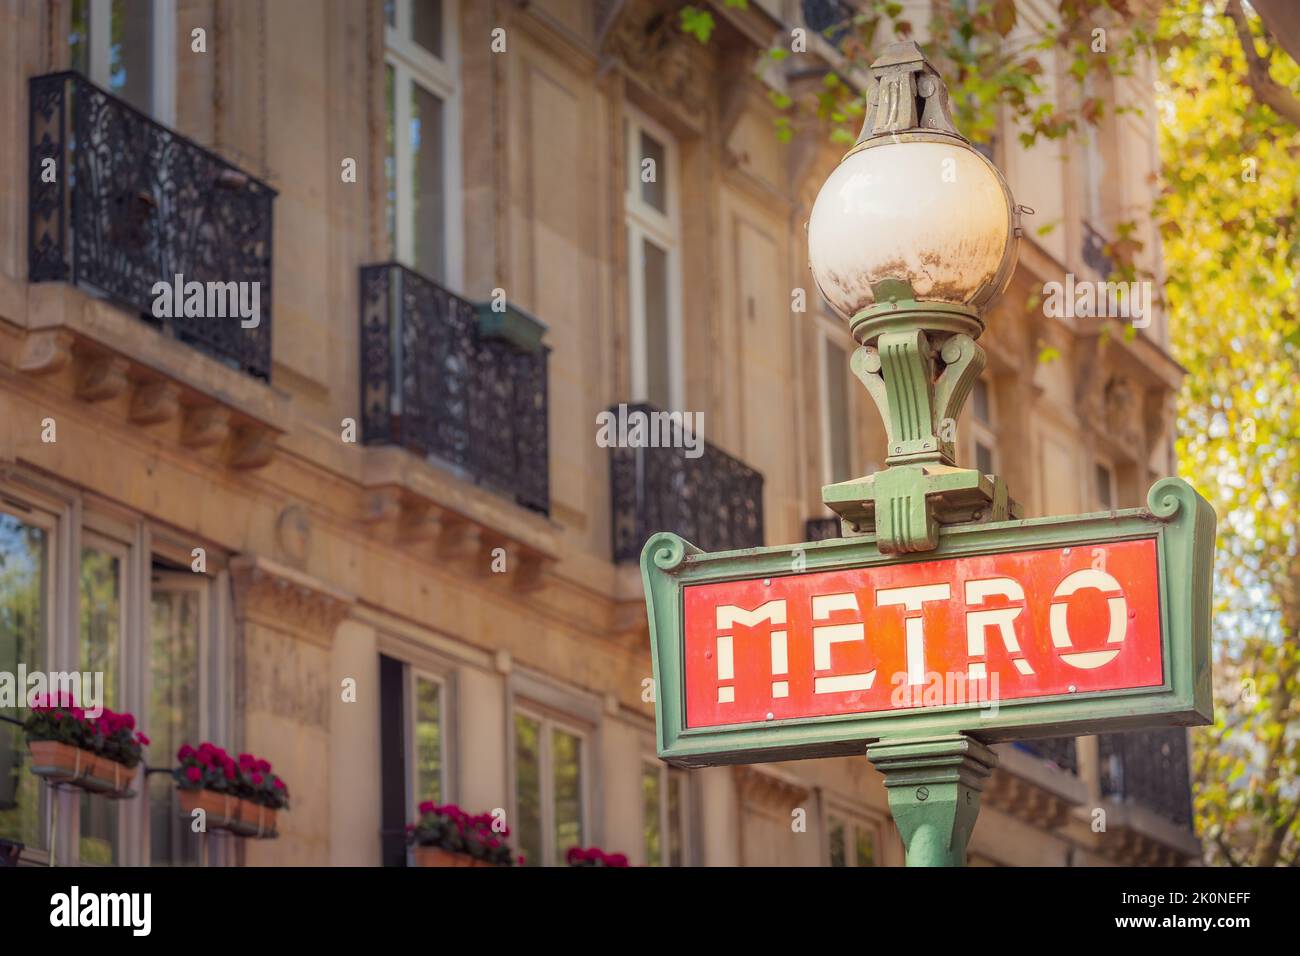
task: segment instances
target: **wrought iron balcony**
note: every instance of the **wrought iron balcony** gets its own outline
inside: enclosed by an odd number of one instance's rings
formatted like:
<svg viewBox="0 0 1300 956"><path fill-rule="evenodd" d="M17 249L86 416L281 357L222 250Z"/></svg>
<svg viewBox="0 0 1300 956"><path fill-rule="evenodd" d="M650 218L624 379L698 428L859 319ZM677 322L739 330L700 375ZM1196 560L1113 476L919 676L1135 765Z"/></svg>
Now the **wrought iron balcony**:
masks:
<svg viewBox="0 0 1300 956"><path fill-rule="evenodd" d="M268 380L271 368L272 209L276 191L225 160L157 122L72 71L31 78L29 82L29 277L31 282L71 282L119 304L170 334L252 375ZM257 283L260 322L254 327L244 328L237 316L185 315L186 309L174 307L169 317L154 317L154 283L172 284L179 274L188 282L221 284L224 298L229 283Z"/></svg>
<svg viewBox="0 0 1300 956"><path fill-rule="evenodd" d="M1109 277L1114 267L1111 258L1105 254L1106 238L1091 225L1086 222L1082 223L1083 234L1082 255L1085 263L1104 278Z"/></svg>
<svg viewBox="0 0 1300 956"><path fill-rule="evenodd" d="M534 511L549 514L548 348L538 342L528 349L502 336L488 334L480 327L479 308L419 274L394 262L360 268L362 441L369 445L399 445Z"/></svg>
<svg viewBox="0 0 1300 956"><path fill-rule="evenodd" d="M611 461L612 549L615 562L637 562L646 539L657 531L673 531L703 550L714 551L757 547L763 545L763 475L709 443L703 442L700 456L689 458L684 447L613 447ZM625 406L627 413L665 414L647 403Z"/></svg>
<svg viewBox="0 0 1300 956"><path fill-rule="evenodd" d="M1076 737L1059 737L1016 741L1014 746L1054 765L1058 768L1072 774L1077 774L1078 770Z"/></svg>
<svg viewBox="0 0 1300 956"><path fill-rule="evenodd" d="M1153 730L1099 735L1098 739L1102 795L1140 804L1181 826L1191 828L1192 806L1187 735L1183 728L1166 728Z"/></svg>

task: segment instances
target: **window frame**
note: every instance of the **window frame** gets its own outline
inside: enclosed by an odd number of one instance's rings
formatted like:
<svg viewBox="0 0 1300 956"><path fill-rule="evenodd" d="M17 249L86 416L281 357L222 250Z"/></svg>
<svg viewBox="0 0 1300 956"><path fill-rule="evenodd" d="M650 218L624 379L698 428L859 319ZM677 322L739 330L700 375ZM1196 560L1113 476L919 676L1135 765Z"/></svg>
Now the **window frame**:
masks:
<svg viewBox="0 0 1300 956"><path fill-rule="evenodd" d="M393 68L394 227L390 257L419 272L416 260L410 144L411 97L414 85L419 85L442 102L443 222L444 276L428 277L455 291L463 287L462 175L460 150L461 109L458 5L450 0L441 3L443 56L437 56L418 44L409 33L411 0L394 0L394 25L384 24L385 47L383 69Z"/></svg>
<svg viewBox="0 0 1300 956"><path fill-rule="evenodd" d="M189 572L207 582L209 645L200 660L200 735L232 741L232 678L233 620L225 555L204 543L156 526L145 516L20 467L0 481L0 508L22 519L24 509L52 529L49 585L54 594L47 619L46 671L83 671L81 656L81 555L86 546L114 551L123 562L120 589L122 631L119 640L119 695L114 709L132 712L143 723L149 704L152 593L152 562L156 556L185 567L189 548L203 546L207 553L207 572ZM150 800L146 797L118 804L118 865L149 865L151 853L149 828ZM67 789L57 793L56 862L61 865L80 865L80 793ZM207 860L212 865L234 862L234 840L219 836L208 845ZM47 848L24 848L23 860L49 862ZM146 763L165 767L172 756L146 753ZM43 799L42 827L48 841L49 800Z"/></svg>
<svg viewBox="0 0 1300 956"><path fill-rule="evenodd" d="M831 385L827 352L830 344L845 352L846 360L851 361L856 345L841 324L819 310L816 324L817 332L818 393L822 484L827 485L837 481L849 480L859 474L860 451L857 431L858 419L853 384L856 380L846 362L844 403L849 475L844 478L834 478L832 443L833 439L830 409ZM851 344L846 348L845 339Z"/></svg>
<svg viewBox="0 0 1300 956"><path fill-rule="evenodd" d="M642 753L641 770L643 776L647 768L655 769L657 775L659 794L659 826L662 860L657 864L652 864L649 859L645 842L646 805L643 797L640 803L641 837L639 850L642 864L646 866L673 867L668 850L670 826L669 796L673 785L681 786L680 803L681 813L679 837L681 862L676 866L685 867L692 865L692 851L691 828L693 820L691 802L691 778L686 771L670 767L657 758L653 753Z"/></svg>
<svg viewBox="0 0 1300 956"><path fill-rule="evenodd" d="M44 532L46 545L45 553L42 658L38 665L47 672L57 669L62 654L60 636L65 623L60 591L66 591L66 579L60 580L61 571L66 574L65 562L59 561L63 550L67 545L65 537L71 508L61 508L54 504L41 501L40 497L10 488L7 482L0 482L0 514L6 514L23 523L40 529ZM39 799L37 811L42 843L49 844L51 789L43 784L38 787ZM20 858L22 862L46 865L49 861L49 846L24 845ZM65 800L60 805L60 819L66 819ZM60 828L68 828L65 821Z"/></svg>
<svg viewBox="0 0 1300 956"><path fill-rule="evenodd" d="M405 668L403 714L406 733L405 748L405 767L408 819L413 821L418 819L418 805L430 796L417 792L416 767L417 684L421 679L438 686L438 719L440 731L440 758L439 787L443 804L453 802L451 791L450 755L448 713L448 696L450 692L450 683L446 676L404 660Z"/></svg>
<svg viewBox="0 0 1300 956"><path fill-rule="evenodd" d="M1118 473L1113 461L1108 457L1101 455L1096 455L1094 461L1092 498L1095 502L1097 508L1103 511L1110 511L1118 509ZM1110 500L1109 504L1103 500L1099 478L1103 469L1107 474L1109 481L1108 489Z"/></svg>
<svg viewBox="0 0 1300 956"><path fill-rule="evenodd" d="M998 436L998 410L994 383L986 377L980 376L972 386L970 400L970 418L971 428L970 459L972 467L978 468L978 446L982 445L990 451L990 474L1000 474L1001 458ZM988 420L981 419L977 413L974 398L975 389L981 384L985 387L988 401Z"/></svg>
<svg viewBox="0 0 1300 956"><path fill-rule="evenodd" d="M543 787L539 797L542 867L565 865L557 857L555 802L555 775L552 740L554 732L558 730L577 738L579 746L579 812L580 846L593 845L591 822L593 816L592 783L593 768L591 756L595 749L592 731L573 719L555 712L529 698L519 698L514 701L508 722L511 775L510 804L512 820L518 820L519 808L518 803L519 783L517 769L517 737L515 731L515 716L521 715L538 723L538 775ZM517 852L523 847L515 846Z"/></svg>
<svg viewBox="0 0 1300 956"><path fill-rule="evenodd" d="M845 844L844 849L845 868L860 866L857 857L857 837L860 832L868 832L872 835L873 858L872 868L882 866L881 857L885 829L883 820L875 815L855 809L849 809L837 802L827 805L823 817L823 832L824 838L822 842L823 866L831 867L831 855L832 821L838 821L843 827Z"/></svg>
<svg viewBox="0 0 1300 956"><path fill-rule="evenodd" d="M681 256L681 221L679 203L680 154L678 141L667 129L630 103L624 103L624 217L627 237L626 270L628 285L630 384L634 401L649 401L648 333L644 276L644 242L650 241L665 250L668 276L668 334L669 408L664 411L685 410L685 390ZM666 213L644 201L639 190L641 161L639 145L642 131L657 140L664 147Z"/></svg>
<svg viewBox="0 0 1300 956"><path fill-rule="evenodd" d="M175 121L176 54L176 0L151 0L150 70L150 108L144 112L162 125L171 127ZM87 0L87 68L90 80L110 92L110 63L112 16L112 0Z"/></svg>

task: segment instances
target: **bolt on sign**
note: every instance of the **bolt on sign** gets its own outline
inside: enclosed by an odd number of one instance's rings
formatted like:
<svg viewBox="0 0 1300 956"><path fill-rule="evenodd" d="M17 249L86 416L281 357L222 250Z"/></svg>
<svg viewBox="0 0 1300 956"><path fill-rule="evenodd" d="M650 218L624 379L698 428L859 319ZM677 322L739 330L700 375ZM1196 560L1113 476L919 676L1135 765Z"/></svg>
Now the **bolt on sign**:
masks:
<svg viewBox="0 0 1300 956"><path fill-rule="evenodd" d="M871 740L967 733L986 742L1036 736L1092 733L1162 724L1187 725L1207 722L1211 715L1209 608L1214 512L1188 485L1171 477L1152 487L1146 508L1095 515L949 526L935 549L905 560L879 552L872 536L705 555L671 532L657 534L646 544L641 561L653 641L659 756L679 766L696 766L860 753Z"/></svg>

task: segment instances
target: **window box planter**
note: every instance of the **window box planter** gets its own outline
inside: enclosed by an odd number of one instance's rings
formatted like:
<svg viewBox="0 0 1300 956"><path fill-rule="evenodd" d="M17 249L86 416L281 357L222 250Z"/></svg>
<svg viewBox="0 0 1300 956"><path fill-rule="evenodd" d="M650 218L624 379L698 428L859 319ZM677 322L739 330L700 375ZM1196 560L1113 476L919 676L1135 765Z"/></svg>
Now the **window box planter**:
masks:
<svg viewBox="0 0 1300 956"><path fill-rule="evenodd" d="M271 839L279 836L276 829L277 811L288 808L288 790L283 781L272 773L270 763L246 753L233 758L223 749L205 741L197 749L187 744L177 751L178 766L173 769L173 776L179 788L179 799L183 814L190 818L196 809L204 809L208 829L223 829L237 836L260 839Z"/></svg>
<svg viewBox="0 0 1300 956"><path fill-rule="evenodd" d="M104 709L98 717L90 718L68 698L49 701L42 699L33 702L31 716L24 722L33 773L53 784L65 784L112 799L123 799L135 796L134 783L148 738L135 730L134 717Z"/></svg>
<svg viewBox="0 0 1300 956"><path fill-rule="evenodd" d="M413 852L414 862L417 867L485 867L499 865L483 860L479 860L467 853L450 851L436 846L416 846Z"/></svg>
<svg viewBox="0 0 1300 956"><path fill-rule="evenodd" d="M420 820L407 826L407 839L412 848L414 862L417 867L439 867L510 866L517 862L507 842L509 828L502 826L499 832L494 829L494 819L491 814L469 815L454 804L439 806L428 800L419 805Z"/></svg>
<svg viewBox="0 0 1300 956"><path fill-rule="evenodd" d="M240 801L229 794L206 789L181 789L178 796L182 814L186 819L193 819L194 810L201 809L205 815L205 825L208 830L230 829L233 824L238 825L238 808Z"/></svg>
<svg viewBox="0 0 1300 956"><path fill-rule="evenodd" d="M258 839L273 838L278 835L275 830L276 810L242 798L238 803L238 812L236 825L231 827L232 831L239 835Z"/></svg>

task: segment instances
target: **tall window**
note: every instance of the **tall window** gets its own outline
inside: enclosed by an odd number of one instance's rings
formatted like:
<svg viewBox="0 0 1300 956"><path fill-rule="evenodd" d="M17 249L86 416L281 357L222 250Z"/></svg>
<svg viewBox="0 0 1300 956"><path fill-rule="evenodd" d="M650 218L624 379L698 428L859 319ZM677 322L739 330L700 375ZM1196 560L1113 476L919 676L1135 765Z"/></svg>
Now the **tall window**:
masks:
<svg viewBox="0 0 1300 956"><path fill-rule="evenodd" d="M202 665L209 643L210 591L206 577L185 571L174 571L156 563L152 575L147 721L144 725L151 742L147 754L155 764L166 764L184 742L193 745L204 738L200 719L204 695L201 679ZM176 788L169 775L155 774L148 776L150 844L150 863L169 865L195 864L198 860L198 837L181 813Z"/></svg>
<svg viewBox="0 0 1300 956"><path fill-rule="evenodd" d="M682 409L683 395L679 229L677 209L678 173L676 144L666 130L630 108L624 124L626 156L626 185L625 198L628 262L629 311L631 322L632 388L635 400L646 401L662 409Z"/></svg>
<svg viewBox="0 0 1300 956"><path fill-rule="evenodd" d="M423 802L448 803L452 797L448 771L449 761L447 719L449 696L447 680L399 659L380 655L380 708L382 859L385 866L403 866L408 859L404 827L418 818L418 806Z"/></svg>
<svg viewBox="0 0 1300 956"><path fill-rule="evenodd" d="M581 731L542 715L520 710L514 714L515 741L516 811L514 832L527 865L563 865L567 849L584 843L585 823L584 763L585 737Z"/></svg>
<svg viewBox="0 0 1300 956"><path fill-rule="evenodd" d="M112 542L86 536L81 555L80 584L80 668L94 679L103 674L103 706L115 710L123 710L121 672L125 626L124 576L127 550ZM119 863L118 806L116 802L82 793L80 819L81 827L80 856L82 863Z"/></svg>
<svg viewBox="0 0 1300 956"><path fill-rule="evenodd" d="M843 481L853 478L852 443L852 426L849 375L850 352L839 343L838 331L823 327L821 360L823 477L825 484Z"/></svg>
<svg viewBox="0 0 1300 956"><path fill-rule="evenodd" d="M645 760L642 764L642 814L645 863L650 866L683 866L686 862L686 849L688 790L688 778L685 772L669 768L656 760Z"/></svg>
<svg viewBox="0 0 1300 956"><path fill-rule="evenodd" d="M830 867L860 866L877 866L878 827L865 821L832 814L827 817L828 858Z"/></svg>
<svg viewBox="0 0 1300 956"><path fill-rule="evenodd" d="M53 552L52 539L53 522L45 522L37 515L0 511L0 670L16 675L20 664L30 672L46 668L51 616L50 603ZM43 813L45 797L40 779L30 773L23 730L9 723L0 724L0 838L30 847L45 847L48 838ZM0 714L22 720L27 712L16 707L3 707Z"/></svg>
<svg viewBox="0 0 1300 956"><path fill-rule="evenodd" d="M1116 507L1115 503L1117 499L1115 475L1113 469L1106 463L1098 462L1095 467L1095 475L1097 503L1102 510L1110 510Z"/></svg>
<svg viewBox="0 0 1300 956"><path fill-rule="evenodd" d="M414 791L412 797L413 811L423 800L445 803L446 789L444 774L443 737L444 733L443 708L444 695L442 682L422 674L413 673L411 681L410 735L411 745L411 777Z"/></svg>
<svg viewBox="0 0 1300 956"><path fill-rule="evenodd" d="M393 256L439 283L458 285L460 268L458 235L459 155L455 4L444 0L386 0L386 147L387 223Z"/></svg>
<svg viewBox="0 0 1300 956"><path fill-rule="evenodd" d="M72 0L68 38L71 68L88 76L91 80L160 122L170 124L174 118L175 0Z"/></svg>
<svg viewBox="0 0 1300 956"><path fill-rule="evenodd" d="M972 421L974 441L973 446L975 466L982 475L996 474L998 464L996 451L997 445L995 430L995 414L992 391L988 383L983 379L977 379L971 392Z"/></svg>

